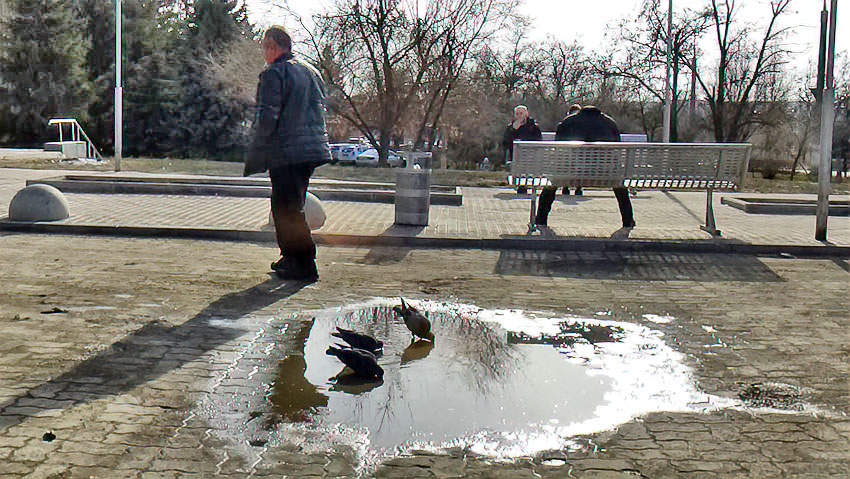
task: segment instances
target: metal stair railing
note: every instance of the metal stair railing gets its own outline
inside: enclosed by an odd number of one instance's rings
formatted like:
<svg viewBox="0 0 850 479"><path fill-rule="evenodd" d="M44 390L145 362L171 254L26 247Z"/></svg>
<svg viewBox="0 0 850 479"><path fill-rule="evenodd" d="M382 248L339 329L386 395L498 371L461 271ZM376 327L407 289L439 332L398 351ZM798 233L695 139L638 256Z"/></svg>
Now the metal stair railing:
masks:
<svg viewBox="0 0 850 479"><path fill-rule="evenodd" d="M59 141L63 142L63 125L70 125L71 139L68 141L81 141L81 137L86 143L86 157L103 161L103 157L96 148L75 118L55 118L49 120L48 124L49 126L58 125L59 131Z"/></svg>

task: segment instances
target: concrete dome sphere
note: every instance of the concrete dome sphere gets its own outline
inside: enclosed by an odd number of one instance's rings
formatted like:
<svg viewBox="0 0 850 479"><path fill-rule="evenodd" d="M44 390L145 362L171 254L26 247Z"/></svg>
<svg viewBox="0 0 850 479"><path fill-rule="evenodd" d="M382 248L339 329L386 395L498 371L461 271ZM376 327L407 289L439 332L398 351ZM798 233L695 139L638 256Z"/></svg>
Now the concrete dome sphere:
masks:
<svg viewBox="0 0 850 479"><path fill-rule="evenodd" d="M306 195L305 208L304 206L305 215L308 226L311 230L316 230L322 227L326 220L326 214L321 201L314 195L308 192ZM273 217L270 211L269 218L269 224L274 224Z"/></svg>
<svg viewBox="0 0 850 479"><path fill-rule="evenodd" d="M9 219L17 221L55 221L68 218L70 213L68 202L60 190L52 186L44 184L36 184L28 186L17 192L11 201L9 208Z"/></svg>

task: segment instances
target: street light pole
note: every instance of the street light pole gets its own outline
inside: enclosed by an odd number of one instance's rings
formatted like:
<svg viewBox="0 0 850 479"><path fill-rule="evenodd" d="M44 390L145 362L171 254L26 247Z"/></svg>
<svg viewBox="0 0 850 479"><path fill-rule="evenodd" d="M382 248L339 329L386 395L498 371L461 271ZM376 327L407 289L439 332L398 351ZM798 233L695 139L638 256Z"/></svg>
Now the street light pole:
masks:
<svg viewBox="0 0 850 479"><path fill-rule="evenodd" d="M834 68L837 0L832 0L829 15L829 33L826 62L825 77L825 83L822 97L820 131L820 157L818 173L818 197L816 211L816 224L815 239L819 241L827 241L827 229L831 172L832 146L833 136L835 91L834 86Z"/></svg>
<svg viewBox="0 0 850 479"><path fill-rule="evenodd" d="M671 73L672 55L672 16L673 0L669 0L667 22L667 45L666 66L665 97L663 113L663 126L662 141L666 143L670 142L672 107Z"/></svg>
<svg viewBox="0 0 850 479"><path fill-rule="evenodd" d="M121 171L121 165L123 146L123 100L122 69L121 58L122 60L122 14L121 10L122 4L122 0L116 0L116 15L115 19L116 31L116 51L115 68L116 82L114 98L114 134L115 160L114 171Z"/></svg>

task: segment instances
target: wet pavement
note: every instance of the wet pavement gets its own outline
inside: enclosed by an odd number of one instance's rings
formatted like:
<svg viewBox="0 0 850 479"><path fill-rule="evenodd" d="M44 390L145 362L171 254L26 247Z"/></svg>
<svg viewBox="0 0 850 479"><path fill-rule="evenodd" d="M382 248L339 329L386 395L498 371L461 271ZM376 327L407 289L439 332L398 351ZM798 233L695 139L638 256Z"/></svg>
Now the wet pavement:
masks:
<svg viewBox="0 0 850 479"><path fill-rule="evenodd" d="M810 260L778 257L640 252L558 252L319 247L320 282L310 285L288 284L266 274L274 250L267 244L2 233L0 237L0 305L0 477L64 478L311 477L447 477L506 478L761 477L842 478L850 468L850 341L848 334L850 266L845 258ZM387 374L379 385L349 380L338 360L324 353L336 325L371 332L387 343L380 361ZM402 296L430 314L437 337L433 345L415 342L388 308ZM794 234L753 219L761 234L793 243Z"/></svg>

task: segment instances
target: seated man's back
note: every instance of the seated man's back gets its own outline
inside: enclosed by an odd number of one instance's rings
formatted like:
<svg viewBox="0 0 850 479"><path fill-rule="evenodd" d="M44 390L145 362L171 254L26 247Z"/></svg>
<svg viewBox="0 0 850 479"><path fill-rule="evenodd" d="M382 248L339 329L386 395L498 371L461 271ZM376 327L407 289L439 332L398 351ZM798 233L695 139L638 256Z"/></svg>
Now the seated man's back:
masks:
<svg viewBox="0 0 850 479"><path fill-rule="evenodd" d="M561 121L556 130L556 141L603 141L620 142L620 131L615 121L610 117L594 106L585 106L578 112L568 116ZM635 226L632 207L628 195L627 189L621 186L612 188L618 202L623 228L630 228ZM544 188L540 197L535 223L540 226L548 225L548 218L555 196L555 188Z"/></svg>
<svg viewBox="0 0 850 479"><path fill-rule="evenodd" d="M585 106L578 112L563 119L558 126L556 132L556 141L620 141L620 131L615 121L610 117L594 106Z"/></svg>

